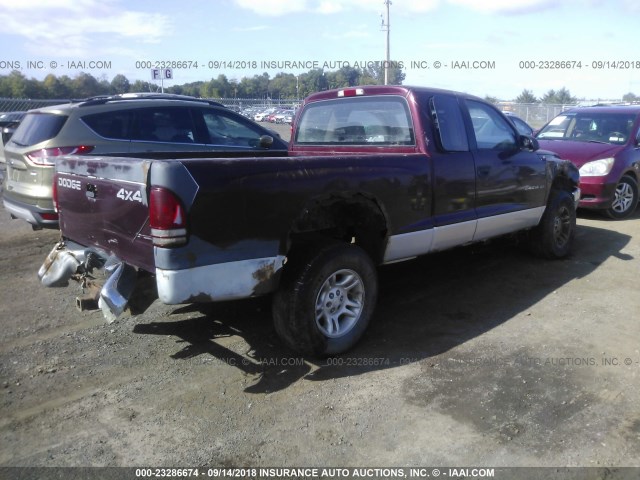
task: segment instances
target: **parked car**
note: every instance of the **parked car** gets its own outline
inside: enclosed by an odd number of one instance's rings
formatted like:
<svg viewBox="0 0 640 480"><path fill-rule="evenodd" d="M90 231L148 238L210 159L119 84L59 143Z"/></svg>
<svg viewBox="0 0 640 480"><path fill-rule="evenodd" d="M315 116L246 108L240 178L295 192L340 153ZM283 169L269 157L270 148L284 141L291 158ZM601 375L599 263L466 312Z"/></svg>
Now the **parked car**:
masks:
<svg viewBox="0 0 640 480"><path fill-rule="evenodd" d="M502 111L505 115L514 125L518 131L522 135L526 135L533 136L534 130L527 122L516 115L512 112L508 111Z"/></svg>
<svg viewBox="0 0 640 480"><path fill-rule="evenodd" d="M282 110L277 112L273 117L273 119L274 123L278 124L291 123L293 116L293 110L289 109L285 110Z"/></svg>
<svg viewBox="0 0 640 480"><path fill-rule="evenodd" d="M59 218L52 201L52 181L56 157L68 154L94 155L117 154L141 155L147 152L274 151L286 154L287 144L277 134L234 112L215 102L177 95L153 94L128 94L124 95L97 97L83 101L43 108L29 111L5 148L7 163L3 200L6 210L14 217L26 220L35 227L57 227Z"/></svg>
<svg viewBox="0 0 640 480"><path fill-rule="evenodd" d="M291 113L286 113L283 119L283 123L290 124L290 125L293 124L293 120L295 116L295 114L292 110Z"/></svg>
<svg viewBox="0 0 640 480"><path fill-rule="evenodd" d="M281 115L283 114L283 110L281 109L277 109L271 113L266 117L266 121L267 121L270 123L276 123L276 117Z"/></svg>
<svg viewBox="0 0 640 480"><path fill-rule="evenodd" d="M262 122L267 121L267 117L275 111L275 109L274 108L270 108L259 112L254 115L254 121L258 122Z"/></svg>
<svg viewBox="0 0 640 480"><path fill-rule="evenodd" d="M638 183L640 179L640 106L596 106L592 107L579 107L564 112L554 118L536 134L541 147L556 152L563 158L572 161L580 170L581 179L580 184L582 193L579 207L601 210L613 219L621 219L630 216L635 210L638 203Z"/></svg>
<svg viewBox="0 0 640 480"><path fill-rule="evenodd" d="M0 147L0 163L4 163L6 162L4 154L4 145L6 144L13 134L26 113L27 112L21 111L16 112L5 112L0 114L0 131L2 138L2 144Z"/></svg>

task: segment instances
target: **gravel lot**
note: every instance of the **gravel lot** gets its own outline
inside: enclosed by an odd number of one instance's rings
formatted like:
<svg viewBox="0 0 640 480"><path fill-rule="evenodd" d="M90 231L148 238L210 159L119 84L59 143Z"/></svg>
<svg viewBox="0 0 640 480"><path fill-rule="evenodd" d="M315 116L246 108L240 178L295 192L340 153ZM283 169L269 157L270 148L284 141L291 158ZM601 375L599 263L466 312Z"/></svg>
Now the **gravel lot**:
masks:
<svg viewBox="0 0 640 480"><path fill-rule="evenodd" d="M534 258L507 240L464 248L380 269L380 299L373 323L361 343L349 354L322 361L297 357L283 347L271 327L269 298L210 305L164 306L155 301L145 313L106 324L98 311L79 313L73 304L78 288L48 289L40 286L35 273L60 234L54 231L33 231L23 222L13 221L0 206L0 318L3 326L0 347L0 466L438 466L640 466L640 297L638 293L640 246L640 209L630 220L615 222L581 211L574 254L566 261L545 261Z"/></svg>

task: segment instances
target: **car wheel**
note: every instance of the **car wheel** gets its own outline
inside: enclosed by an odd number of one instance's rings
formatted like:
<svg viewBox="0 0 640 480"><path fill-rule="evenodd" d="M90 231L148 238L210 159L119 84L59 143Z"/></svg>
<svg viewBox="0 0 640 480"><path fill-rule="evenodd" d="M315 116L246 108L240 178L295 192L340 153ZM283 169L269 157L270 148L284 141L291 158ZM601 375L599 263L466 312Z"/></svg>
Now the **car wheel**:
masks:
<svg viewBox="0 0 640 480"><path fill-rule="evenodd" d="M627 217L633 213L638 203L638 186L635 180L628 176L623 176L616 186L611 207L605 211L610 218L617 219L622 219Z"/></svg>
<svg viewBox="0 0 640 480"><path fill-rule="evenodd" d="M273 315L276 332L288 347L305 355L320 356L334 355L347 351L360 339L367 327L374 310L377 297L377 278L375 266L369 256L359 247L349 244L331 244L312 252L299 252L291 255L285 268L280 288L273 296Z"/></svg>
<svg viewBox="0 0 640 480"><path fill-rule="evenodd" d="M574 202L572 197L567 191L557 191L552 193L547 206L538 226L531 231L530 240L530 245L534 253L542 257L550 259L557 259L565 257L569 254L575 234L576 218L576 214Z"/></svg>

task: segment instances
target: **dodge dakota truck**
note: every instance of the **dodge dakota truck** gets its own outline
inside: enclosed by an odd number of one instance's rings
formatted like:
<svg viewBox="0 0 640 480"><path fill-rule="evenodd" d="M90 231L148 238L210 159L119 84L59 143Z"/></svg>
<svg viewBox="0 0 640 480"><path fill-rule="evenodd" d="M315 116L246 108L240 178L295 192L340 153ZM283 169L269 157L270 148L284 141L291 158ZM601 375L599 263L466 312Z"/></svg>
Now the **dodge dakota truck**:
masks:
<svg viewBox="0 0 640 480"><path fill-rule="evenodd" d="M377 296L377 266L509 234L522 236L539 256L559 259L569 254L575 229L575 209L579 196L577 167L549 152L539 151L536 139L518 134L514 126L493 105L470 95L443 90L401 86L365 86L322 91L305 99L294 120L288 156L235 156L212 152L208 158L137 158L71 155L57 160L54 184L62 237L39 270L40 281L49 286L66 285L71 276L80 281L108 316L121 314L139 277L154 278L159 299L166 304L219 301L272 294L274 328L285 345L304 354L323 356L344 353L360 339L373 314ZM81 296L77 303L82 307L87 296Z"/></svg>

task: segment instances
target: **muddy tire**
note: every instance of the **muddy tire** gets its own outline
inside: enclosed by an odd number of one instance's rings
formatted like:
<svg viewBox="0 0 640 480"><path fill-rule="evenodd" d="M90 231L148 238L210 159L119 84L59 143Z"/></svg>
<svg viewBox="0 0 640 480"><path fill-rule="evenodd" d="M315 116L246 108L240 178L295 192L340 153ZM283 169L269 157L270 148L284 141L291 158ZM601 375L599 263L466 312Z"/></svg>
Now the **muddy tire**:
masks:
<svg viewBox="0 0 640 480"><path fill-rule="evenodd" d="M322 357L342 353L350 349L362 336L368 325L374 310L377 297L377 278L375 266L369 256L358 246L347 244L331 244L316 249L293 253L288 259L279 290L275 293L273 301L273 315L276 332L288 347L305 355Z"/></svg>
<svg viewBox="0 0 640 480"><path fill-rule="evenodd" d="M628 176L623 176L615 187L614 198L611 207L605 210L606 215L613 219L622 219L627 217L634 212L638 203L638 186L636 181L632 178Z"/></svg>
<svg viewBox="0 0 640 480"><path fill-rule="evenodd" d="M529 241L531 249L535 254L544 258L553 259L565 258L569 253L571 249L575 235L576 223L576 213L574 201L571 195L565 191L556 191L551 193L547 207L538 226L534 228L531 232Z"/></svg>

